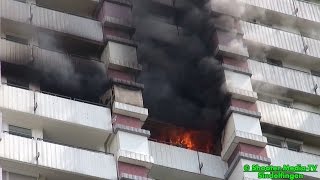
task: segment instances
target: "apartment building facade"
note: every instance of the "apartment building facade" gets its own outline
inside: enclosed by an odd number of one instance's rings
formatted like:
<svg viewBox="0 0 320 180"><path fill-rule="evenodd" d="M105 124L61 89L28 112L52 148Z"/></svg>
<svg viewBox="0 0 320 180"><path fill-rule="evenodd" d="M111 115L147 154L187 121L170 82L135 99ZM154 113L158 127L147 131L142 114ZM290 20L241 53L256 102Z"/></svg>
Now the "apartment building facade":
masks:
<svg viewBox="0 0 320 180"><path fill-rule="evenodd" d="M137 51L138 45L132 38L135 32L135 26L133 20L133 1L126 0L0 0L0 19L1 27L0 54L1 71L0 102L1 137L0 146L0 179L8 180L25 179L59 180L64 179L116 179L203 180L221 180L258 179L257 173L242 172L245 164L274 165L318 164L320 158L319 129L320 99L318 86L320 70L320 33L317 31L320 25L320 4L298 0L210 0L212 15L216 18L212 52L221 63L224 69L227 91L232 95L231 104L225 116L226 124L220 139L222 148L220 155L215 155L149 140L151 132L142 128L150 113L144 106L142 94L144 85L137 82L137 77L142 70L142 66L138 61ZM73 98L69 98L46 91L47 84L38 79L42 75L39 71L52 68L66 68L66 72L72 71L101 70L105 72L111 85L105 93L101 95L101 105ZM155 0L154 3L164 9L178 9L174 0ZM176 34L179 26L160 21L169 33ZM319 172L305 173L305 179L320 179Z"/></svg>

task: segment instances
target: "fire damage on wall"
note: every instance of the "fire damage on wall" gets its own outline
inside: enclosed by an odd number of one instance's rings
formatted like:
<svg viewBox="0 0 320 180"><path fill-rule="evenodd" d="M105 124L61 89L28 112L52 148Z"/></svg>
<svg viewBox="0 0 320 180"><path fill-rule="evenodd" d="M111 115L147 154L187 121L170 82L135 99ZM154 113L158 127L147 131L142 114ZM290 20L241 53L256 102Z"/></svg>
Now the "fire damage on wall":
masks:
<svg viewBox="0 0 320 180"><path fill-rule="evenodd" d="M223 69L219 61L213 57L213 34L215 30L214 19L207 6L208 0L175 0L173 6L162 11L165 15L165 23L155 23L153 13L162 13L154 8L154 4L147 0L139 0L134 2L134 22L136 29L134 40L138 42L138 55L139 61L143 66L143 70L136 78L138 82L144 84L143 98L145 107L149 109L149 116L143 128L151 131L151 140L172 144L181 147L198 151L216 154L220 154L221 149L220 136L225 124L223 116L230 102L230 97L223 88L225 82ZM66 67L58 67L62 64L37 65L33 63L25 64L27 68L2 62L1 71L4 76L22 80L28 83L17 83L21 85L35 82L40 85L40 90L61 95L93 102L99 102L99 98L111 87L104 64L100 62L88 61L71 56L67 56L65 60L70 60ZM49 49L53 46L66 54L70 54L71 43L64 44L65 38L60 43L59 38L50 39L48 35L41 44ZM103 45L92 48L85 47L79 49L82 56L99 58L103 49ZM167 25L171 27L161 27ZM87 48L91 51L86 52Z"/></svg>
<svg viewBox="0 0 320 180"><path fill-rule="evenodd" d="M215 32L214 19L208 6L209 0L198 1L188 0L181 1L177 0L173 2L172 7L165 10L149 1L136 1L134 8L136 29L135 38L139 43L139 60L143 66L143 70L138 80L146 86L143 93L145 106L149 109L150 116L143 128L151 130L151 139L157 141L174 145L194 150L217 154L221 154L220 136L225 123L223 116L230 101L230 97L225 91L223 87L225 80L223 69L219 61L213 57L213 44L212 40ZM165 14L164 22L155 22L153 13L157 14L161 12ZM163 9L161 10L151 10L153 9Z"/></svg>

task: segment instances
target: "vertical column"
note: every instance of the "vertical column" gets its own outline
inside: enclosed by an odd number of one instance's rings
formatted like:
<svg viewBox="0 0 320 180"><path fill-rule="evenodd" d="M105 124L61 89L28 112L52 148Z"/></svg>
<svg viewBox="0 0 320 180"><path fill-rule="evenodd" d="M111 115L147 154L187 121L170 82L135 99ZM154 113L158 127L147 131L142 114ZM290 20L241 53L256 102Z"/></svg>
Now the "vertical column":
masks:
<svg viewBox="0 0 320 180"><path fill-rule="evenodd" d="M249 56L247 49L243 42L243 34L239 25L239 20L235 17L224 15L220 15L222 19L227 19L228 23L225 23L217 21L216 30L214 37L214 51L217 58L220 59L224 68L227 91L232 94L231 104L225 116L226 125L222 135L222 150L221 155L223 160L227 162L228 168L225 178L230 180L247 179L258 179L257 173L246 173L242 170L244 165L261 164L259 165L270 164L270 160L267 155L265 147L267 142L266 138L262 134L260 123L260 113L258 112L256 103L257 95L252 89L251 78L251 73L248 67L247 60Z"/></svg>
<svg viewBox="0 0 320 180"><path fill-rule="evenodd" d="M153 163L153 159L149 153L149 146L148 139L150 132L142 129L143 124L148 116L148 109L144 108L142 95L143 85L136 82L136 76L141 70L141 66L138 62L137 57L137 47L130 39L134 32L134 28L132 24L132 5L131 1L115 0L106 0L101 3L100 11L98 17L104 25L104 35L106 46L101 57L101 59L105 64L112 86L101 98L102 102L110 106L112 112L114 133L108 140L107 147L108 151L115 154L117 160L119 179L142 179L147 177Z"/></svg>

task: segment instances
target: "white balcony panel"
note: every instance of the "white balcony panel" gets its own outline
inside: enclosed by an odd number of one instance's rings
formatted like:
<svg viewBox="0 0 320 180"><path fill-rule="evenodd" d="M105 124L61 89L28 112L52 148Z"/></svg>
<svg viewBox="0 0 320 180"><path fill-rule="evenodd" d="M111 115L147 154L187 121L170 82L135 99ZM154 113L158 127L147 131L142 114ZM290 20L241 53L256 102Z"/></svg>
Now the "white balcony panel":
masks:
<svg viewBox="0 0 320 180"><path fill-rule="evenodd" d="M288 164L292 166L299 164L306 166L309 164L313 164L314 165L319 164L320 158L320 156L308 154L305 153L292 151L284 148L282 148L271 146L266 146L266 148L268 156L271 160L272 165L284 166L282 165L287 164ZM320 173L318 169L318 172L310 172L302 173L309 177L313 177L320 178Z"/></svg>
<svg viewBox="0 0 320 180"><path fill-rule="evenodd" d="M283 107L278 105L259 101L257 101L257 105L259 110L260 111L262 116L261 121L262 122L286 128L293 130L302 132L315 135L320 135L320 115L318 114L313 113L301 110Z"/></svg>
<svg viewBox="0 0 320 180"><path fill-rule="evenodd" d="M128 68L137 69L141 69L140 65L138 63L137 56L137 52L135 47L133 47L117 43L109 41L102 55L102 61L106 63L108 67L109 66L122 66Z"/></svg>
<svg viewBox="0 0 320 180"><path fill-rule="evenodd" d="M313 91L314 84L312 80L312 76L310 74L303 72L291 69L274 66L269 64L256 61L252 60L248 60L248 64L251 71L253 75L252 78L254 80L261 81L272 84L288 88L314 94L314 89Z"/></svg>
<svg viewBox="0 0 320 180"><path fill-rule="evenodd" d="M34 111L34 93L31 91L6 85L4 85L4 84L0 86L0 107L6 109L28 113L33 113Z"/></svg>
<svg viewBox="0 0 320 180"><path fill-rule="evenodd" d="M7 133L3 133L2 138L0 142L0 157L7 160L19 161L20 162L27 163L36 164L36 158L35 160L36 154L36 142L32 139L11 135Z"/></svg>
<svg viewBox="0 0 320 180"><path fill-rule="evenodd" d="M106 179L117 179L117 175L115 158L111 155L74 148L55 144L50 143L41 141L38 141L37 144L40 155L38 161L39 166L43 166L46 167L79 174Z"/></svg>
<svg viewBox="0 0 320 180"><path fill-rule="evenodd" d="M275 0L277 1L271 0L241 0L243 3L254 6L278 12L285 14L292 15L294 11L293 3L292 0Z"/></svg>
<svg viewBox="0 0 320 180"><path fill-rule="evenodd" d="M98 106L80 102L72 100L36 92L35 97L37 103L37 107L36 114L42 116L50 118L68 122L96 128L111 131L112 127L111 122L111 114L110 109L103 107Z"/></svg>
<svg viewBox="0 0 320 180"><path fill-rule="evenodd" d="M308 47L308 50L305 52L309 55L315 57L320 58L320 42L319 40L303 37L303 38L305 42ZM319 12L320 14L320 10L319 8Z"/></svg>
<svg viewBox="0 0 320 180"><path fill-rule="evenodd" d="M199 169L198 156L196 151L194 151L186 149L168 145L149 141L150 154L154 159L154 164L166 167L194 173L200 173Z"/></svg>
<svg viewBox="0 0 320 180"><path fill-rule="evenodd" d="M242 21L241 24L242 28L244 32L244 39L247 40L252 41L263 44L269 46L283 49L300 53L302 53L304 48L303 42L301 36L296 34L290 33L267 27L256 24L246 22Z"/></svg>
<svg viewBox="0 0 320 180"><path fill-rule="evenodd" d="M209 154L199 152L199 159L200 163L203 163L203 167L201 170L201 174L206 175L211 177L215 177L223 179L227 169L227 164L223 161L222 160L220 156L216 156Z"/></svg>
<svg viewBox="0 0 320 180"><path fill-rule="evenodd" d="M320 7L319 5L314 3L308 2L297 0L295 0L295 6L297 7L298 11L297 16L301 18L306 19L311 21L320 22Z"/></svg>
<svg viewBox="0 0 320 180"><path fill-rule="evenodd" d="M25 3L20 2L12 0L1 0L0 3L0 12L1 18L3 18L11 20L25 23L29 23L30 21L30 6Z"/></svg>
<svg viewBox="0 0 320 180"><path fill-rule="evenodd" d="M85 18L55 11L35 6L32 6L32 11L33 15L32 22L35 26L44 28L52 30L77 36L88 39L97 41L102 42L103 40L102 26L100 22Z"/></svg>
<svg viewBox="0 0 320 180"><path fill-rule="evenodd" d="M22 65L20 64L26 64L32 61L31 56L31 50L29 46L22 44L17 43L3 39L1 39L0 42L0 61L2 61L10 63Z"/></svg>

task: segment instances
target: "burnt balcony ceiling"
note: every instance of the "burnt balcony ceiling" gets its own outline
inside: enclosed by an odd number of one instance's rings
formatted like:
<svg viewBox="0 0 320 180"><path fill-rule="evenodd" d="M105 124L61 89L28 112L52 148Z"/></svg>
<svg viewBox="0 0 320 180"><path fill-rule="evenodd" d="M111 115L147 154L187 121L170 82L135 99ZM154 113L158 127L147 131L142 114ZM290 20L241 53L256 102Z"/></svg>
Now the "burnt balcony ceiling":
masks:
<svg viewBox="0 0 320 180"><path fill-rule="evenodd" d="M143 128L149 130L151 133L150 140L158 142L192 150L207 153L219 155L221 151L221 147L219 137L215 137L214 133L212 131L206 130L201 129L187 128L183 126L177 126L173 124L168 123L164 123L164 120L159 121L154 119L149 118L144 125Z"/></svg>
<svg viewBox="0 0 320 180"><path fill-rule="evenodd" d="M36 0L37 5L42 7L49 8L54 10L63 12L75 15L80 16L91 18L92 18L98 5L99 1L100 0L77 0L76 2L76 4L74 0Z"/></svg>
<svg viewBox="0 0 320 180"><path fill-rule="evenodd" d="M40 31L38 35L39 45L41 48L50 50L62 52L66 54L73 55L77 55L82 57L86 59L92 59L96 60L100 59L100 57L103 51L103 45L98 43L88 42L83 41L80 39L75 38L65 35L59 35L55 33L41 32Z"/></svg>

